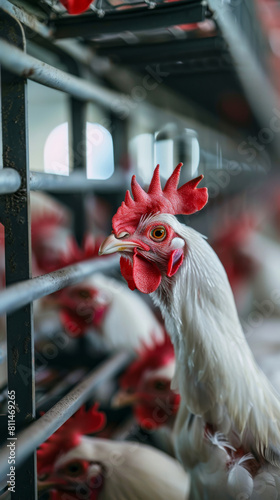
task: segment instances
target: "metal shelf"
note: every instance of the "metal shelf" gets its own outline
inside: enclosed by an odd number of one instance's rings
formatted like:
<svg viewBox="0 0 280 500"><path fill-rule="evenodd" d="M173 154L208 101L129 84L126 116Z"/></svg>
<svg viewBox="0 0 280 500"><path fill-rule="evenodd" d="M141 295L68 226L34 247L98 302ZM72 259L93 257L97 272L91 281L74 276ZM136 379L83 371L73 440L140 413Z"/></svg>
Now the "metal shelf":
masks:
<svg viewBox="0 0 280 500"><path fill-rule="evenodd" d="M183 1L160 5L156 6L155 9L142 8L125 10L112 13L108 12L103 18L99 18L94 12L78 16L67 17L55 20L51 24L56 39L82 36L84 38L109 33L119 33L127 31L142 31L168 27L176 25L194 23L204 21L207 8L203 1Z"/></svg>
<svg viewBox="0 0 280 500"><path fill-rule="evenodd" d="M32 423L24 430L18 433L16 446L17 454L17 466L20 466L33 450L40 446L46 440L82 406L88 399L99 384L107 379L116 375L128 365L133 358L133 354L128 352L122 352L115 355L94 370L79 384L48 411L39 419ZM10 467L8 463L9 450L6 445L0 449L0 481L5 479Z"/></svg>

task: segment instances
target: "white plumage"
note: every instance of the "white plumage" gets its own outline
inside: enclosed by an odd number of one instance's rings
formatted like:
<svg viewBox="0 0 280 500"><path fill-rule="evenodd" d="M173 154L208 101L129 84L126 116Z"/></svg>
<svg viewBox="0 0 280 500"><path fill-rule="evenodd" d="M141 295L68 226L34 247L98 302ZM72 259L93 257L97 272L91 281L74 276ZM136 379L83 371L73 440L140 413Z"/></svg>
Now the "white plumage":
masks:
<svg viewBox="0 0 280 500"><path fill-rule="evenodd" d="M95 474L96 463L100 464L103 470L104 483L97 500L184 500L188 498L190 482L189 477L178 462L174 459L148 446L137 443L111 441L104 439L83 437L80 444L61 456L54 464L54 475L67 463L75 459L88 461L94 464L89 468L87 478L83 478L83 482L87 485L91 484L90 476Z"/></svg>
<svg viewBox="0 0 280 500"><path fill-rule="evenodd" d="M95 274L86 282L99 291L105 301L108 301L109 306L101 325L102 334L109 345L114 348L125 348L138 349L144 344L151 346L155 340L159 343L164 341L164 334L163 329L150 308L141 297L141 296L131 292L124 284L114 279L101 274Z"/></svg>
<svg viewBox="0 0 280 500"><path fill-rule="evenodd" d="M160 308L175 347L176 359L176 371L174 385L178 386L182 399L176 430L177 453L186 467L193 467L192 498L203 498L204 494L211 498L229 499L230 495L227 486L231 453L228 447L223 451L205 436L205 426L213 426L216 432L222 432L230 443L237 449L242 447L246 453L252 451L261 462L258 472L268 469L278 474L279 470L273 466L279 463L280 445L280 409L279 398L254 360L243 333L237 314L231 289L225 272L216 254L201 235L192 229L180 224L173 215L162 214L154 216L153 221L157 223L167 223L185 242L185 259L179 271L171 280L163 276L161 285L152 295L154 301ZM200 427L201 432L197 431L193 433L193 443L189 438L193 424ZM234 488L231 474L230 491ZM249 492L249 478L246 488ZM254 492L250 498L256 498ZM267 485L265 491L272 487Z"/></svg>

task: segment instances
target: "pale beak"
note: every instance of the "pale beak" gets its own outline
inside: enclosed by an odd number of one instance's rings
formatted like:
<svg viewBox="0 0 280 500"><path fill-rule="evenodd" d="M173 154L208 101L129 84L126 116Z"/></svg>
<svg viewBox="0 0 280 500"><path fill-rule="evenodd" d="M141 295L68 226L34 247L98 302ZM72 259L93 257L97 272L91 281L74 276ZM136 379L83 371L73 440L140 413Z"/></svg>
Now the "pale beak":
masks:
<svg viewBox="0 0 280 500"><path fill-rule="evenodd" d="M49 490L55 487L56 485L56 483L54 482L42 482L38 481L37 484L38 491L41 492Z"/></svg>
<svg viewBox="0 0 280 500"><path fill-rule="evenodd" d="M120 239L116 238L114 234L109 235L101 245L99 249L99 255L111 254L118 252L133 252L135 248L148 251L150 247L144 243L139 241L131 241L124 239Z"/></svg>
<svg viewBox="0 0 280 500"><path fill-rule="evenodd" d="M120 391L115 394L111 402L111 406L114 408L118 408L132 405L139 400L136 394L130 394L124 391Z"/></svg>
<svg viewBox="0 0 280 500"><path fill-rule="evenodd" d="M136 245L135 242L125 241L116 238L114 234L111 234L111 235L107 237L101 245L99 251L99 255L111 254L117 252L127 251L131 251L132 252Z"/></svg>

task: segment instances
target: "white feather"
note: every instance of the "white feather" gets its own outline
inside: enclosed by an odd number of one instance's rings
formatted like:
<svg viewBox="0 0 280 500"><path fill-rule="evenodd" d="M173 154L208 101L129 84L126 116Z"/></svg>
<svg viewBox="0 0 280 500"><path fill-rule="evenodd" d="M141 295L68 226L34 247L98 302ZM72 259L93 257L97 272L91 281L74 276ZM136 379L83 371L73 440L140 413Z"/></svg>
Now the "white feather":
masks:
<svg viewBox="0 0 280 500"><path fill-rule="evenodd" d="M153 448L138 443L109 441L104 439L84 437L79 445L58 459L54 469L57 469L70 460L76 458L100 462L105 469L105 475L104 486L98 497L99 500L187 500L189 493L190 479L181 466L176 460Z"/></svg>
<svg viewBox="0 0 280 500"><path fill-rule="evenodd" d="M203 422L213 424L216 432L227 432L225 438L233 447L236 441L246 450L252 450L255 454L273 464L278 462L280 451L280 405L278 396L256 363L246 341L237 313L231 289L224 269L216 254L201 235L192 229L181 224L174 216L167 214L160 214L150 217L149 221L168 224L185 243L185 260L172 279L162 276L161 286L151 295L154 301L160 308L175 349L176 359L176 370L173 387L178 387L182 399L181 406L186 409L187 418L192 414ZM180 414L176 427L177 452L185 467L192 463L196 464L200 457L201 463L194 467L192 474L193 480L193 498L199 497L229 499L226 486L228 477L224 452L216 446L215 461L221 465L217 474L211 474L210 460L203 462L209 441L204 438L198 451L196 432L190 439L186 439L186 421ZM251 485L250 474L238 463L236 473L232 471L232 477L238 473L244 476L244 483L249 492ZM159 266L163 259L159 254ZM202 437L204 433L202 424Z"/></svg>
<svg viewBox="0 0 280 500"><path fill-rule="evenodd" d="M278 494L276 487L275 480L272 474L266 471L263 471L257 475L254 480L254 488L252 500L277 500Z"/></svg>
<svg viewBox="0 0 280 500"><path fill-rule="evenodd" d="M109 307L102 323L102 332L106 340L111 347L118 348L141 348L143 341L146 345L153 346L153 337L157 342L164 341L164 334L161 326L150 308L138 294L130 291L127 286L112 278L99 274L94 274L88 281L88 283L103 293L109 303Z"/></svg>
<svg viewBox="0 0 280 500"><path fill-rule="evenodd" d="M248 454L234 464L231 468L229 472L227 485L229 494L236 498L241 498L243 494L243 498L250 498L252 494L253 490L254 482L253 484L253 479L249 471L244 468L243 464L248 460L252 459L253 457L252 455Z"/></svg>

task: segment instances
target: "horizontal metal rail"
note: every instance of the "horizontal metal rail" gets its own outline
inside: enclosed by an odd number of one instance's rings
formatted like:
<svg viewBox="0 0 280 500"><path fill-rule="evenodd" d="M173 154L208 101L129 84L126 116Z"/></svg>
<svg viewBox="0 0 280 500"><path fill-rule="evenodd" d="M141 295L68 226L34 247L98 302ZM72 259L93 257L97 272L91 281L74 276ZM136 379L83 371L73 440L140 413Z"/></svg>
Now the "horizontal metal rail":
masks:
<svg viewBox="0 0 280 500"><path fill-rule="evenodd" d="M64 423L85 403L92 394L94 390L100 383L109 378L114 376L127 366L133 358L133 354L129 352L122 352L115 355L110 359L94 370L79 384L56 404L38 420L31 424L17 435L16 446L16 454L17 466L18 468L32 452L45 441ZM0 482L5 478L10 469L10 465L8 464L9 450L5 444L0 451Z"/></svg>
<svg viewBox="0 0 280 500"><path fill-rule="evenodd" d="M0 38L0 63L4 68L12 73L22 77L30 79L36 82L51 88L65 92L78 99L84 101L92 101L98 103L106 108L116 112L121 100L122 106L127 105L130 109L133 104L130 98L115 91L106 89L100 85L86 81L83 79L69 74L37 59L31 56Z"/></svg>
<svg viewBox="0 0 280 500"><path fill-rule="evenodd" d="M30 172L30 190L45 190L53 192L64 192L68 193L92 191L97 191L116 192L129 186L129 178L124 175L124 174L117 172L109 179L103 180L96 180L88 179L85 173L80 170L74 171L68 176L38 172ZM21 182L20 176L16 170L8 168L0 169L0 194L14 193L20 188Z"/></svg>
<svg viewBox="0 0 280 500"><path fill-rule="evenodd" d="M6 313L10 313L26 305L33 301L69 286L80 282L95 272L102 272L111 270L117 267L120 258L114 256L103 259L96 258L73 265L68 266L54 272L15 284L8 287L0 293L0 315Z"/></svg>
<svg viewBox="0 0 280 500"><path fill-rule="evenodd" d="M83 192L92 190L93 191L105 191L107 192L118 191L127 187L129 183L129 178L124 175L124 174L117 172L110 178L106 180L96 180L88 179L83 171L77 170L72 172L69 176L65 176L38 172L31 172L30 177L30 190L46 190L54 192Z"/></svg>
<svg viewBox="0 0 280 500"><path fill-rule="evenodd" d="M109 179L105 180L95 180L87 179L86 175L81 171L76 170L72 172L69 176L65 176L38 172L30 172L30 190L44 190L52 192L63 193L88 192L88 191L97 192L103 191L108 193L123 190L129 187L130 176L117 172ZM252 166L243 162L221 158L214 154L201 149L200 152L200 166L203 167L206 175L208 171L235 171L241 175L243 173L262 174L266 173L269 167L264 158L259 157ZM5 168L0 171L0 195L3 194L16 192L20 186L20 178L17 172L12 169Z"/></svg>
<svg viewBox="0 0 280 500"><path fill-rule="evenodd" d="M21 178L18 172L15 170L11 168L7 168L3 169L0 169L0 194L4 194L13 193L17 191L20 188L21 184Z"/></svg>

